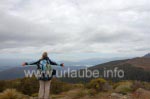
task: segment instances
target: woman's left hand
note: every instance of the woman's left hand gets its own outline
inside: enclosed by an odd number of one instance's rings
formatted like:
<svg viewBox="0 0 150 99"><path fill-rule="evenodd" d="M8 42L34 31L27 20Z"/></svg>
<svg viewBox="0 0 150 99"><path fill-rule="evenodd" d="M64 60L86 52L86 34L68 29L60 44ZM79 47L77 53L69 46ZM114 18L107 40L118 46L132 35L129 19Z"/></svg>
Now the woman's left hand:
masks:
<svg viewBox="0 0 150 99"><path fill-rule="evenodd" d="M64 63L61 63L60 66L64 67Z"/></svg>

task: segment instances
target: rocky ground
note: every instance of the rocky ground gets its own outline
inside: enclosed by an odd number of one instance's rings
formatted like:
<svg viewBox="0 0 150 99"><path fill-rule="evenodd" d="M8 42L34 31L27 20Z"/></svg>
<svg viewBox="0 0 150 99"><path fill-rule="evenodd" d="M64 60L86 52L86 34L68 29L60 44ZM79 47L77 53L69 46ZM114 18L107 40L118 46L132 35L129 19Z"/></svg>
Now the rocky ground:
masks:
<svg viewBox="0 0 150 99"><path fill-rule="evenodd" d="M81 89L76 89L66 92L62 93L59 95L54 95L53 94L52 99L150 99L150 91L149 91L139 88L138 90L133 93L128 93L127 95L123 95L118 93L108 92L99 93L93 96L87 95L86 94L82 95L81 94L78 96L76 96Z"/></svg>
<svg viewBox="0 0 150 99"><path fill-rule="evenodd" d="M106 91L108 92L102 92L96 93L92 91L91 90L89 94L89 90L81 88L75 88L77 89L73 89L67 92L63 92L59 94L55 95L51 95L51 99L150 99L150 91L140 88L135 91L136 92L125 94L127 95L119 94L121 93L112 92ZM25 95L22 94L13 89L9 89L7 90L2 93L0 93L0 99L39 99L36 97L32 97Z"/></svg>

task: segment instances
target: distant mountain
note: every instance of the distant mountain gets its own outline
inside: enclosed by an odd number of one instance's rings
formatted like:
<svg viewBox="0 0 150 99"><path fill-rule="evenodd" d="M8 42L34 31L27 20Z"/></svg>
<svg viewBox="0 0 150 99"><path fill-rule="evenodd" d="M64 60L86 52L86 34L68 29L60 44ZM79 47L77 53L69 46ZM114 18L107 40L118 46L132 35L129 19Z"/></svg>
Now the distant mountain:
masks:
<svg viewBox="0 0 150 99"><path fill-rule="evenodd" d="M146 57L136 57L138 58L127 59L112 61L101 64L101 60L99 63L100 64L87 68L91 70L95 70L95 69L100 71L101 75L104 74L104 70L111 70L113 71L115 67L119 67L117 68L123 70L125 74L124 78L112 78L110 77L106 78L114 81L127 80L135 80L150 81L150 58ZM24 70L36 69L36 67L28 66L30 67L18 67L6 70L0 72L0 79L10 79L21 78L25 76L24 74ZM78 77L77 79L63 78L63 81L78 82L85 82L91 79L93 78L86 79L88 78L79 79ZM74 69L76 70L77 68L79 71L84 71L83 66L67 66L69 67L64 68L64 70L68 69L70 67L72 71L73 68ZM98 59L93 59L92 61L96 63L98 62ZM91 60L83 60L90 63ZM61 68L54 67L58 70ZM79 70L79 69L83 69L81 70ZM146 56L148 56L147 54ZM79 63L81 63L80 61Z"/></svg>
<svg viewBox="0 0 150 99"><path fill-rule="evenodd" d="M77 61L55 61L58 63L65 63L65 66L93 66L99 64L105 63L111 61L121 59L125 59L125 57L114 57L112 58L93 58L85 59ZM24 62L25 61L29 61L27 62L34 61L36 60L28 59L0 59L0 71L1 71L15 67L20 67L20 64Z"/></svg>
<svg viewBox="0 0 150 99"><path fill-rule="evenodd" d="M28 66L24 67L16 67L2 71L0 73L0 80L7 80L21 78L25 77L25 75L24 70L28 71L29 69L29 71L36 70L37 67L35 66ZM53 66L53 68L57 70L63 72L61 73L68 72L68 69L73 70L79 70L85 68L85 66L66 66L62 68L58 66Z"/></svg>
<svg viewBox="0 0 150 99"><path fill-rule="evenodd" d="M10 66L0 66L0 72L8 69L13 68Z"/></svg>
<svg viewBox="0 0 150 99"><path fill-rule="evenodd" d="M111 58L91 58L78 61L72 62L74 61L61 61L65 63L65 65L69 65L67 66L72 65L77 65L86 66L84 65L89 66L93 66L99 64L105 63L111 61L121 59L127 59L124 57L115 57Z"/></svg>
<svg viewBox="0 0 150 99"><path fill-rule="evenodd" d="M150 53L147 54L142 57L149 58L150 58Z"/></svg>
<svg viewBox="0 0 150 99"><path fill-rule="evenodd" d="M33 66L29 66L31 67L15 67L10 69L6 69L6 70L0 72L0 80L8 80L12 79L21 78L25 77L24 72L24 70L34 70L37 68Z"/></svg>

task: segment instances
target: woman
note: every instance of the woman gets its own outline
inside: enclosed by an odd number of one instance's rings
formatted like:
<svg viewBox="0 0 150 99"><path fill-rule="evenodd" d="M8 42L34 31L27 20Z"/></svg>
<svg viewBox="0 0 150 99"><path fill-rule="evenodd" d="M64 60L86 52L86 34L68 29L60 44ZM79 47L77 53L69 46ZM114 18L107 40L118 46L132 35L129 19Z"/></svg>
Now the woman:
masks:
<svg viewBox="0 0 150 99"><path fill-rule="evenodd" d="M50 58L48 56L47 52L45 52L42 54L42 58L35 62L31 63L26 62L22 64L22 66L29 65L36 65L38 66L38 70L40 70L40 74L42 74L38 77L40 86L39 89L39 93L38 95L39 99L49 99L49 95L50 87L51 80L53 76L54 75L56 74L56 70L52 70L50 65L58 65L58 64L50 60ZM62 64L59 65L63 67L64 66L63 62ZM48 73L45 71L51 71L53 72L48 72L49 74L45 74Z"/></svg>

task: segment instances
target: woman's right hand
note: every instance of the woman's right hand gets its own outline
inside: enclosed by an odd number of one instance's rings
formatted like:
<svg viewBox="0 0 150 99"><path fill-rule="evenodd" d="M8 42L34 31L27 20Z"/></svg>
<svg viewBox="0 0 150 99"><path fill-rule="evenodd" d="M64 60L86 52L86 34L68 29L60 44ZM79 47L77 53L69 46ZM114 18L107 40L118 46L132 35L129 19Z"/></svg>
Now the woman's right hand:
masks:
<svg viewBox="0 0 150 99"><path fill-rule="evenodd" d="M24 66L26 65L26 62L25 62L21 65Z"/></svg>

